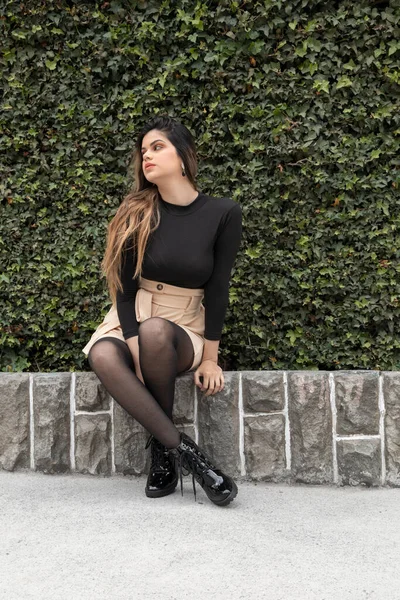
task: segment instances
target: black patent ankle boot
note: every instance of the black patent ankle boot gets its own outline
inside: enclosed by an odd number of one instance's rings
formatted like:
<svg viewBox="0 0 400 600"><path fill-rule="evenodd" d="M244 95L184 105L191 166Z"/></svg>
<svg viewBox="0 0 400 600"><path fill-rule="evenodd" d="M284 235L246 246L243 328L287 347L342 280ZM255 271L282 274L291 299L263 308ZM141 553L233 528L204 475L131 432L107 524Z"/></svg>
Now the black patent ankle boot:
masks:
<svg viewBox="0 0 400 600"><path fill-rule="evenodd" d="M238 490L236 485L232 478L231 478L218 469L199 447L190 436L180 431L180 444L176 448L170 449L170 453L178 460L181 485L181 492L183 496L182 469L183 468L192 473L194 495L196 500L195 480L201 485L210 500L215 504L221 506L227 505L236 497ZM183 473L185 475L190 473Z"/></svg>
<svg viewBox="0 0 400 600"><path fill-rule="evenodd" d="M159 442L154 436L150 435L145 447L147 449L151 443L151 464L145 489L145 493L147 497L160 497L168 495L174 492L178 482L178 475L176 471L174 458L169 454L169 449Z"/></svg>

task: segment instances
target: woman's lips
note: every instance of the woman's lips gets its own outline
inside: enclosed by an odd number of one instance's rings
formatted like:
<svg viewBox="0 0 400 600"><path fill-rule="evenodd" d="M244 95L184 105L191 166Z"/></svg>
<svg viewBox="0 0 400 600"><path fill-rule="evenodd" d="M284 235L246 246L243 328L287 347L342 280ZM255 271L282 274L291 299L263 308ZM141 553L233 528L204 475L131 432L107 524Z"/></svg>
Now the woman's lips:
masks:
<svg viewBox="0 0 400 600"><path fill-rule="evenodd" d="M147 169L155 166L157 165L151 164L148 164L148 166L147 164L145 168Z"/></svg>

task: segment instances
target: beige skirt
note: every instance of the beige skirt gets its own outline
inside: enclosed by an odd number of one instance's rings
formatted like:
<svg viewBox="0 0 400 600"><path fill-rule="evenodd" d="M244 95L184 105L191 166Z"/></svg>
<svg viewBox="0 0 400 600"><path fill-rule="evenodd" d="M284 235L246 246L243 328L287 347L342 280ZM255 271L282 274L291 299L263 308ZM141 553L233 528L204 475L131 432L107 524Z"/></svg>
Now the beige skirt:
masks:
<svg viewBox="0 0 400 600"><path fill-rule="evenodd" d="M194 360L188 371L194 370L200 365L203 353L205 324L205 308L202 302L204 295L204 288L183 288L139 277L139 287L135 301L136 320L140 323L151 317L157 316L167 319L181 326L187 333L191 339L194 347ZM125 342L118 316L116 305L113 304L101 323L96 329L82 351L87 355L93 344L102 337L115 337Z"/></svg>

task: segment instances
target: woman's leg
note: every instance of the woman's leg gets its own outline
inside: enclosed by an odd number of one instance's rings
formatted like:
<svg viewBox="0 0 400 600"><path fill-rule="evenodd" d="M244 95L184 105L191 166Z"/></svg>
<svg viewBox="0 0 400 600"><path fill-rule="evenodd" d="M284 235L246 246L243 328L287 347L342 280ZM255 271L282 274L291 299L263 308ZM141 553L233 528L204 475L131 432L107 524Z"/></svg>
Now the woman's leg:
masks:
<svg viewBox="0 0 400 600"><path fill-rule="evenodd" d="M171 421L175 380L177 369L184 370L190 367L193 356L192 342L186 332L178 326L168 321L154 317L147 320L139 326L139 345L145 349L147 340L152 329L148 324L145 329L143 325L153 320L165 321L166 325L165 330L166 334L163 342L160 333L160 326L154 328L158 330L158 337L165 350L165 356L170 356L170 362L161 360L159 374L151 369L151 353L144 351L144 358L140 360L142 373L146 386L141 382L136 375L131 353L126 343L113 337L104 337L97 341L89 351L88 360L91 367L112 397L134 418L139 422L158 440L168 448L175 448L180 442L179 431ZM173 385L167 383L167 390L160 389L160 382L173 379ZM160 390L160 395L154 394L147 387L148 383L152 389ZM175 355L169 351L172 343L175 350ZM159 357L157 353L153 359L156 364Z"/></svg>
<svg viewBox="0 0 400 600"><path fill-rule="evenodd" d="M185 330L170 320L158 317L152 317L141 323L139 330L139 354L140 368L147 388L170 419L172 419L176 375L189 369L194 359L193 343Z"/></svg>

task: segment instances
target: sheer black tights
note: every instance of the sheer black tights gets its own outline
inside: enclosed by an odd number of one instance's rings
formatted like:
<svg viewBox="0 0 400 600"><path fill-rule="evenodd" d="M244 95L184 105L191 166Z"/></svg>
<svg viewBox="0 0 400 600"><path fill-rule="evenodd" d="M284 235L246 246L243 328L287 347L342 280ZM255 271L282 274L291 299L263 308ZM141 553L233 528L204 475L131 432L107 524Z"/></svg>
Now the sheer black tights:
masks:
<svg viewBox="0 0 400 600"><path fill-rule="evenodd" d="M189 369L193 361L194 354L192 341L184 329L171 321L158 317L151 317L139 325L139 357L140 367L145 384L137 377L130 349L124 341L111 337L104 337L97 341L89 351L88 358L90 366L109 393L129 414L139 422L164 445L169 448L176 447L180 442L179 432L172 420L172 416L176 375Z"/></svg>

